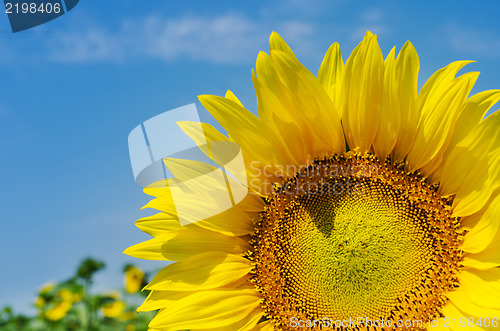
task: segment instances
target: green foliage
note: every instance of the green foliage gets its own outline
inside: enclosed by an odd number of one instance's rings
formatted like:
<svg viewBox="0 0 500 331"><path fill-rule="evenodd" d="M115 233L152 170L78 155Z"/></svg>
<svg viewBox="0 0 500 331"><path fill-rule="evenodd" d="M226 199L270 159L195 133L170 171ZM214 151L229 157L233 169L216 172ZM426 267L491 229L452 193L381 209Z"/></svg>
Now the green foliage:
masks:
<svg viewBox="0 0 500 331"><path fill-rule="evenodd" d="M82 279L86 281L90 281L96 272L105 268L105 264L103 262L97 261L91 258L88 258L81 262L81 263L77 270L77 272L76 277Z"/></svg>
<svg viewBox="0 0 500 331"><path fill-rule="evenodd" d="M0 329L7 331L23 330L27 328L30 322L30 318L26 316L22 315L15 315L10 307L5 307L0 313Z"/></svg>
<svg viewBox="0 0 500 331"><path fill-rule="evenodd" d="M80 263L73 277L55 284L49 284L45 286L38 292L35 305L39 314L35 316L16 315L9 306L0 310L0 331L75 331L79 330L86 331L132 331L147 330L149 321L154 317L155 312L136 313L136 309L142 302L147 291L134 293L127 293L123 287L113 292L105 293L92 293L92 283L95 273L105 268L105 263L88 257ZM131 265L126 265L123 270L126 282L126 272L135 267ZM146 278L135 281L145 284Z"/></svg>

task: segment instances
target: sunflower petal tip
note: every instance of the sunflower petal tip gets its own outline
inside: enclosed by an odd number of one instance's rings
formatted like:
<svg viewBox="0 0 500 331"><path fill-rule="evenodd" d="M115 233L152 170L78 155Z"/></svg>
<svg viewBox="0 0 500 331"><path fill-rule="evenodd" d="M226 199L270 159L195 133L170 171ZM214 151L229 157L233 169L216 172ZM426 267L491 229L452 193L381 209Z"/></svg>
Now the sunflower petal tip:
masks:
<svg viewBox="0 0 500 331"><path fill-rule="evenodd" d="M270 39L275 38L277 38L282 39L278 32L277 32L274 30L271 32Z"/></svg>
<svg viewBox="0 0 500 331"><path fill-rule="evenodd" d="M198 99L203 106L205 106L215 99L221 98L219 96L207 94L203 94L205 95L198 95Z"/></svg>
<svg viewBox="0 0 500 331"><path fill-rule="evenodd" d="M364 39L367 39L376 38L376 34L373 34L371 31L367 30L365 34Z"/></svg>
<svg viewBox="0 0 500 331"><path fill-rule="evenodd" d="M260 61L258 60L268 56L268 54L267 53L263 51L259 51L258 55L257 56L257 61Z"/></svg>
<svg viewBox="0 0 500 331"><path fill-rule="evenodd" d="M198 95L197 97L199 101L199 102L203 104L204 98L205 100L206 95Z"/></svg>
<svg viewBox="0 0 500 331"><path fill-rule="evenodd" d="M194 122L191 121L182 120L180 121L176 121L177 126L182 129L191 124L192 123Z"/></svg>
<svg viewBox="0 0 500 331"><path fill-rule="evenodd" d="M127 248L121 253L129 256L133 256L129 253L131 253L131 248L134 246L132 246Z"/></svg>
<svg viewBox="0 0 500 331"><path fill-rule="evenodd" d="M285 41L277 32L273 31L269 39L269 49L270 53L273 51L277 50L285 52L289 54L293 55L293 51Z"/></svg>
<svg viewBox="0 0 500 331"><path fill-rule="evenodd" d="M403 46L404 47L402 48L407 47L415 48L411 41L409 40L407 40Z"/></svg>

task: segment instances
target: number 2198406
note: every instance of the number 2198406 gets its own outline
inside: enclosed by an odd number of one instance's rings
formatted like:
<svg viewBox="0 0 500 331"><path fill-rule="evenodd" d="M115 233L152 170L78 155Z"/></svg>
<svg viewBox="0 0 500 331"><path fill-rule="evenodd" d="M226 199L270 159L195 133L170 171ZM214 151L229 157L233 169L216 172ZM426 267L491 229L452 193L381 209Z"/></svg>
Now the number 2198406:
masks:
<svg viewBox="0 0 500 331"><path fill-rule="evenodd" d="M59 3L52 4L51 2L37 4L36 2L13 3L6 2L5 4L6 8L6 14L18 14L20 13L25 14L46 13L48 14L53 13L57 14L61 12L61 4Z"/></svg>

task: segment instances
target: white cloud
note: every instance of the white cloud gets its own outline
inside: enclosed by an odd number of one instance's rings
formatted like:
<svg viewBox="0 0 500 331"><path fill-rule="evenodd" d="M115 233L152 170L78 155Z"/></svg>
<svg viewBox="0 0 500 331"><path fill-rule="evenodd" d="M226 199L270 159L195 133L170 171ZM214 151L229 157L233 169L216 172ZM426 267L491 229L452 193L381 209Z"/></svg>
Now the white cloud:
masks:
<svg viewBox="0 0 500 331"><path fill-rule="evenodd" d="M495 33L485 30L481 30L460 25L454 24L449 24L444 27L445 32L448 37L447 39L453 49L458 52L466 56L473 55L479 55L483 57L498 58L500 54L500 37Z"/></svg>
<svg viewBox="0 0 500 331"><path fill-rule="evenodd" d="M71 33L58 35L57 40L52 42L52 46L49 55L49 59L64 62L80 62L104 60L112 58L116 60L123 58L123 41L113 38L113 35L106 31L97 28L93 28L81 33Z"/></svg>
<svg viewBox="0 0 500 331"><path fill-rule="evenodd" d="M100 27L95 27L82 32L74 31L59 35L50 45L49 58L54 61L65 62L121 61L140 58L154 58L170 62L182 59L220 63L239 63L248 61L256 56L256 45L265 46L269 35L272 29L270 24L259 22L238 14L226 14L214 17L189 16L173 19L166 19L158 15L152 15L139 20L125 20L118 30L114 31ZM310 47L314 29L312 25L304 22L291 20L281 22L272 26L280 26L280 32L290 42L299 44L303 47Z"/></svg>
<svg viewBox="0 0 500 331"><path fill-rule="evenodd" d="M384 17L384 15L381 9L377 8L374 8L363 11L361 14L361 18L367 22L379 22L383 21Z"/></svg>
<svg viewBox="0 0 500 331"><path fill-rule="evenodd" d="M306 1L302 0L282 0L275 2L269 2L267 6L263 7L263 10L273 14L273 15L278 14L294 17L298 16L305 17L315 18L329 12L334 12L340 10L338 9L350 2L347 0L310 0Z"/></svg>
<svg viewBox="0 0 500 331"><path fill-rule="evenodd" d="M350 39L353 41L358 42L362 40L367 31L369 31L375 34L387 34L389 29L385 22L385 17L384 13L381 9L377 8L373 8L362 11L359 16L359 21L358 25L352 28L352 32L350 34Z"/></svg>

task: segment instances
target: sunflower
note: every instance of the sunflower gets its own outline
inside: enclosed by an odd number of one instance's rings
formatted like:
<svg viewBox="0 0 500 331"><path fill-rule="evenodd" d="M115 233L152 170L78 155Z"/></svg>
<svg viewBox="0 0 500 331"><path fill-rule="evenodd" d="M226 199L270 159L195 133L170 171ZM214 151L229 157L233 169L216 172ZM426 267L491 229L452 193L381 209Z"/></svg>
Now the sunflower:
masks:
<svg viewBox="0 0 500 331"><path fill-rule="evenodd" d="M106 303L102 308L102 312L105 317L112 318L117 318L121 316L122 315L126 305L124 301L116 300L109 303Z"/></svg>
<svg viewBox="0 0 500 331"><path fill-rule="evenodd" d="M469 61L454 62L434 73L417 93L419 58L412 44L408 41L397 55L394 47L384 60L375 35L368 32L344 64L337 42L329 48L316 77L305 68L278 34L272 32L269 53L260 52L252 77L257 97L258 117L248 111L230 90L224 97L205 95L199 97L201 103L227 131L227 137L206 123L178 122L180 126L218 166L193 161L170 159L163 160L176 178L155 183L144 190L155 198L144 207L160 210L158 214L138 220L136 225L154 238L126 249L125 254L144 259L174 261L158 273L145 289L152 290L138 311L160 310L149 325L151 330L293 330L299 328L318 329L459 329L463 328L488 329L497 327L500 314L500 131L500 111L484 118L490 107L500 99L500 90L491 90L468 96L478 76L477 71L456 75ZM245 168L242 173L232 157L236 146ZM212 180L218 176L225 181Z"/></svg>
<svg viewBox="0 0 500 331"><path fill-rule="evenodd" d="M69 311L72 307L72 306L71 302L65 300L61 300L54 305L49 309L45 311L45 316L48 320L52 321L56 321L60 320L66 316Z"/></svg>
<svg viewBox="0 0 500 331"><path fill-rule="evenodd" d="M131 265L127 265L124 270L125 272L124 283L125 291L130 294L133 294L139 291L141 288L145 279L145 275L143 271L136 267Z"/></svg>

